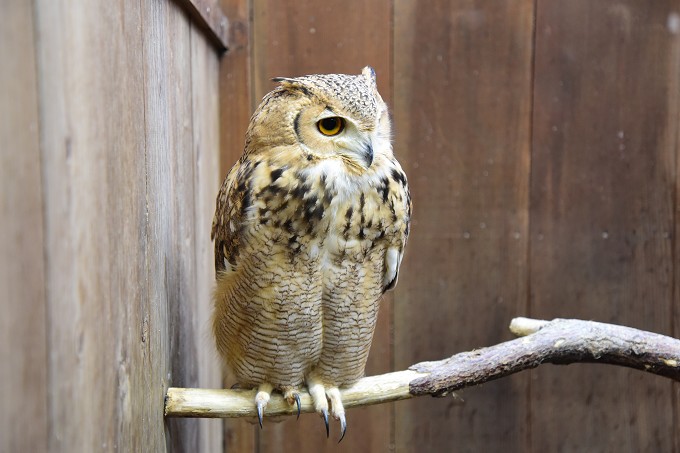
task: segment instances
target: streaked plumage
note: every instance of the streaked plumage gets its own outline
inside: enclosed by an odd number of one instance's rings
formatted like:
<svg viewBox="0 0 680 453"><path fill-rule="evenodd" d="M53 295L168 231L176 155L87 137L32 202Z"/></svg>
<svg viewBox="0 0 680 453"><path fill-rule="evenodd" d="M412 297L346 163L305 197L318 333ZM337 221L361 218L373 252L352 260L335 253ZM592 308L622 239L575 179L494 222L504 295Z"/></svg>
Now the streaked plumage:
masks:
<svg viewBox="0 0 680 453"><path fill-rule="evenodd" d="M266 96L253 115L246 135L245 152L226 177L218 196L212 234L215 244L215 262L217 273L213 327L218 350L243 386L260 388L255 400L261 413L273 388L282 391L292 405L301 386L308 385L318 411L326 416L329 396L332 414L342 422L344 435L345 418L337 387L352 385L363 376L382 294L395 285L409 229L411 202L405 175L393 155L390 140L390 122L387 108L377 90L373 69L365 68L359 76L334 74L275 79L281 84Z"/></svg>

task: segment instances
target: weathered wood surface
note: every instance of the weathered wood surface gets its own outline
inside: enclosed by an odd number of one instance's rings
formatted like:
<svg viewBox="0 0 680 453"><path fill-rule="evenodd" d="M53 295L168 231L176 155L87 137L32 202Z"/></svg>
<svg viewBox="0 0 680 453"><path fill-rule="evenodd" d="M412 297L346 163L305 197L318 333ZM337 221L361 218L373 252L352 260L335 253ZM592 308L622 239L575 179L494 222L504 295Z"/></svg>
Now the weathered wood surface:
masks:
<svg viewBox="0 0 680 453"><path fill-rule="evenodd" d="M219 369L204 330L210 308L209 290L214 280L209 230L217 184L218 140L218 54L175 3L165 0L131 3L92 1L73 9L69 2L39 0L33 4L3 3L0 18L3 65L0 71L2 126L2 215L11 222L2 222L2 336L11 335L11 351L3 349L2 388L13 392L0 427L1 451L162 451L166 449L214 451L222 444L220 423L189 421L166 424L163 415L164 394L169 385L219 386Z"/></svg>
<svg viewBox="0 0 680 453"><path fill-rule="evenodd" d="M192 89L193 169L195 234L193 238L196 272L196 292L193 300L182 301L191 304L191 309L195 310L192 316L198 360L197 366L199 386L205 388L219 387L222 383L222 370L212 338L209 334L212 311L212 290L215 279L213 249L210 236L215 199L221 181L219 180L220 144L218 80L219 76L219 62L212 47L208 44L199 31L192 27L191 34ZM199 425L200 450L204 452L218 452L222 447L222 423L218 421L202 420Z"/></svg>
<svg viewBox="0 0 680 453"><path fill-rule="evenodd" d="M0 399L3 403L3 414L0 418L0 452L45 451L47 447L47 350L45 320L46 305L44 276L42 191L38 123L38 105L35 46L33 31L33 13L31 3L20 0L11 0L0 2L0 131L0 228Z"/></svg>
<svg viewBox="0 0 680 453"><path fill-rule="evenodd" d="M120 449L160 448L164 443L163 420L153 406L161 396L152 390L163 386L160 376L165 370L157 355L161 351L154 346L159 325L145 315L153 304L148 299L148 275L145 263L146 230L145 169L142 163L145 150L144 91L141 24L142 17L138 7L108 2L90 2L73 9L66 2L36 1L35 6L39 74L41 154L44 195L48 362L49 451L84 451Z"/></svg>
<svg viewBox="0 0 680 453"><path fill-rule="evenodd" d="M193 203L194 195L193 178L192 99L184 93L192 93L190 25L186 16L169 2L144 2L143 23L148 30L144 44L145 101L146 137L149 206L147 215L149 229L148 265L150 282L149 299L159 301L156 322L164 344L166 356L159 359L160 370L168 374L162 377L170 386L177 382L198 382L198 349L193 341L182 341L196 335L193 318L196 314L193 300L196 295L196 269L194 265L194 241L195 235ZM180 451L189 451L199 443L198 420L184 421L169 421L168 444Z"/></svg>
<svg viewBox="0 0 680 453"><path fill-rule="evenodd" d="M217 55L176 3L159 0L123 4L93 0L76 9L64 1L8 2L0 5L0 132L2 160L2 301L2 383L22 384L24 394L12 391L0 432L0 450L160 450L168 448L211 451L222 443L218 424L186 420L164 424L162 395L168 385L217 387L217 362L206 326L213 275L207 229L217 184L240 153L250 112L271 85L269 77L317 72L355 72L366 63L376 67L381 91L393 110L396 152L408 172L415 202L413 230L394 300L383 304L368 372L376 375L423 360L502 341L501 326L514 315L579 317L623 324L677 336L680 326L678 185L679 159L680 9L676 1L641 2L527 1L412 2L383 0L337 10L311 2L220 0L221 8L230 19L229 36L233 48L220 63L220 122L215 124ZM462 392L467 403L427 399L352 411L342 449L407 451L416 449L534 451L558 450L680 451L680 386L633 371L585 366L540 370ZM335 450L316 415L257 430L240 422L228 422L224 444L229 451ZM212 154L218 135L222 152L217 176ZM21 419L13 408L27 408Z"/></svg>
<svg viewBox="0 0 680 453"><path fill-rule="evenodd" d="M679 300L673 296L673 272L679 265L673 254L673 236L678 217L675 189L677 185L678 89L680 54L678 50L678 1L639 2L537 1L532 162L530 267L531 315L538 317L577 317L627 325L664 334L678 335L668 314L677 311ZM671 383L627 370L593 366L539 370L531 377L531 451L672 451L679 421L674 411Z"/></svg>
<svg viewBox="0 0 680 453"><path fill-rule="evenodd" d="M409 393L415 396L425 395L446 396L459 389L480 384L545 364L566 365L580 363L595 363L619 365L662 376L680 382L680 339L619 325L572 319L558 319L547 321L524 318L514 318L509 329L521 338L455 355L449 359L413 365L408 369L427 374L410 382Z"/></svg>
<svg viewBox="0 0 680 453"><path fill-rule="evenodd" d="M416 362L441 358L456 350L466 350L500 342L508 337L505 327L509 319L527 311L527 249L529 229L529 179L533 1L472 1L464 2L430 1L427 5L406 1L395 1L394 88L395 148L409 178L414 204L413 226L395 295L395 369L402 369ZM452 399L437 401L423 398L401 403L395 407L394 434L396 451L526 451L528 411L527 402L528 376L520 375L460 393L466 402L463 406Z"/></svg>

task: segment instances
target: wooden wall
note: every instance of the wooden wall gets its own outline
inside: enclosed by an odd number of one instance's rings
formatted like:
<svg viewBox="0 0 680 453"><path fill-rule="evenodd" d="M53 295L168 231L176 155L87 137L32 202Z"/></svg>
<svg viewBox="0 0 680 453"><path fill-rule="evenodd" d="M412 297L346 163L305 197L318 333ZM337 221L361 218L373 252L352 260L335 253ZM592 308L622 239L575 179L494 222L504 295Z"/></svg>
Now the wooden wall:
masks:
<svg viewBox="0 0 680 453"><path fill-rule="evenodd" d="M272 85L269 78L319 72L357 73L366 63L376 68L381 92L393 109L395 151L407 171L415 204L413 228L398 288L384 302L367 371L372 375L510 339L507 325L513 316L574 317L617 323L677 336L680 329L679 197L680 77L680 0L637 1L479 0L382 0L333 4L308 1L219 0L229 19L230 50L222 58L176 1L109 2L92 0L76 8L63 0L6 0L0 4L0 263L0 397L5 409L0 420L0 451L218 451L238 452L293 451L680 451L680 387L656 376L602 365L547 366L460 393L465 401L426 398L348 411L348 433L341 445L326 439L322 422L313 414L258 428L241 421L163 420L163 397L167 386L219 387L222 383L208 328L209 295L214 279L209 231L217 186L241 151L250 113ZM204 14L211 1L199 0Z"/></svg>
<svg viewBox="0 0 680 453"><path fill-rule="evenodd" d="M137 2L87 1L74 8L68 1L39 0L34 2L11 0L0 3L0 133L1 147L0 304L1 400L4 406L0 420L0 452L49 451L216 451L222 443L220 421L163 420L163 404L167 386L220 386L220 370L207 330L214 271L209 231L219 179L218 53L175 2L160 0Z"/></svg>
<svg viewBox="0 0 680 453"><path fill-rule="evenodd" d="M238 44L221 62L222 124L222 176L241 153L248 117L263 95L274 87L269 78L319 72L357 73L366 63L376 68L381 92L391 106L395 127L394 150L407 171L414 199L413 227L398 288L383 304L368 372L381 373L512 338L506 327L513 316L526 315L542 318L575 317L617 323L677 336L680 320L680 297L675 282L680 276L678 203L680 40L680 2L513 0L422 1L386 0L346 3L339 7L310 1L224 0L222 4L235 27ZM466 403L426 398L348 412L348 434L341 445L326 440L319 417L309 415L256 429L240 421L227 421L226 451L680 451L679 385L644 373L598 365L575 365L567 367L548 366L460 393Z"/></svg>

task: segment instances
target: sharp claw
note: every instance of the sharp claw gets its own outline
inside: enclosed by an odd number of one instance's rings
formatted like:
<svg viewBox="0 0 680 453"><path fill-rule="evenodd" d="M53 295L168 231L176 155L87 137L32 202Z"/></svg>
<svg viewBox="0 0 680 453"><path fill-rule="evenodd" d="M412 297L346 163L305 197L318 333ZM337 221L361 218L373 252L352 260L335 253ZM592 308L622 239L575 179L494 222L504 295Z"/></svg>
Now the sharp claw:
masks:
<svg viewBox="0 0 680 453"><path fill-rule="evenodd" d="M263 428L263 406L262 404L258 402L257 405L257 412L259 424L261 429Z"/></svg>
<svg viewBox="0 0 680 453"><path fill-rule="evenodd" d="M324 419L326 429L327 437L328 439L329 435L329 430L328 411L325 409L322 410L322 415Z"/></svg>
<svg viewBox="0 0 680 453"><path fill-rule="evenodd" d="M297 419L299 419L301 412L301 402L299 394L295 393L294 396L297 407Z"/></svg>
<svg viewBox="0 0 680 453"><path fill-rule="evenodd" d="M345 435L347 426L346 423L346 419L344 415L343 414L340 418L341 430L341 436L338 442L339 443L342 441Z"/></svg>

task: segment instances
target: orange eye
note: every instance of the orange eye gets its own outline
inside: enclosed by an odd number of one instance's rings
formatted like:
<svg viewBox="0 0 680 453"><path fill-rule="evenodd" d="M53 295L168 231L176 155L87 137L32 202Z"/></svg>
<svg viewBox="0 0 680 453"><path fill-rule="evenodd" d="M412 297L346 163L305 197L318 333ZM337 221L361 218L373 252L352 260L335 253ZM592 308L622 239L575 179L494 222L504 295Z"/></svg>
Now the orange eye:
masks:
<svg viewBox="0 0 680 453"><path fill-rule="evenodd" d="M339 134L343 130L345 126L345 122L343 118L339 117L329 117L321 120L317 123L317 127L321 133L327 136L334 136Z"/></svg>

